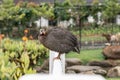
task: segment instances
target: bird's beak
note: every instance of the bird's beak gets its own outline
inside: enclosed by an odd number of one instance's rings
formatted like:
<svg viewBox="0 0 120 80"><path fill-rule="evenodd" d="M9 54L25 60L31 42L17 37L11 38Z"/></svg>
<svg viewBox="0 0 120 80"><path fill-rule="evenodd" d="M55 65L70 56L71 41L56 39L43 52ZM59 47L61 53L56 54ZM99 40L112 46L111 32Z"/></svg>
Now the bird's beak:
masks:
<svg viewBox="0 0 120 80"><path fill-rule="evenodd" d="M44 31L40 32L41 37L42 36L47 34L45 33L47 32Z"/></svg>
<svg viewBox="0 0 120 80"><path fill-rule="evenodd" d="M44 30L42 34L45 35L46 35L46 32Z"/></svg>

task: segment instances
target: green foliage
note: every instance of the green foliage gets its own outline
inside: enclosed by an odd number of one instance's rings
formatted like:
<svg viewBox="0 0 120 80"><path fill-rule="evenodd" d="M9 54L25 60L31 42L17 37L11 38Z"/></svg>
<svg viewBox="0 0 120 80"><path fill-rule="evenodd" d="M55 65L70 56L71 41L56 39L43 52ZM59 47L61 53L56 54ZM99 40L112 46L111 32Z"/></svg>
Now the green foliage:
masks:
<svg viewBox="0 0 120 80"><path fill-rule="evenodd" d="M7 31L5 31L9 34L12 29L12 24L13 24L11 12L13 9L15 5L13 2L13 0L3 0L3 2L4 3L0 4L0 24L2 24L0 28L1 31L0 32L2 31L1 28L3 29L3 27L7 28Z"/></svg>
<svg viewBox="0 0 120 80"><path fill-rule="evenodd" d="M87 7L86 6L86 1L80 0L65 0L64 2L60 3L56 1L54 7L54 9L55 19L60 20L68 20L72 17L73 18L78 18L80 14L80 18L82 18L86 16L86 14L87 16L89 12L87 11L89 11Z"/></svg>
<svg viewBox="0 0 120 80"><path fill-rule="evenodd" d="M82 33L83 36L88 35L100 34L105 33L114 33L112 34L117 33L120 31L120 30L119 26L115 24L111 25L112 24L108 24L106 25L100 26L97 28L93 28L91 27L87 29L83 28Z"/></svg>
<svg viewBox="0 0 120 80"><path fill-rule="evenodd" d="M85 26L83 27L81 32L82 38L80 39L84 42L85 41L91 41L89 42L93 41L97 42L95 41L101 41L99 42L104 41L106 41L106 37L105 39L102 35L103 33L108 34L115 34L120 32L120 28L119 25L113 24L114 25L109 24L101 26L100 26L97 28L96 28L89 26ZM74 35L79 36L80 34L80 32L78 28L77 30L71 29L71 31ZM86 29L86 27L87 27L87 28Z"/></svg>
<svg viewBox="0 0 120 80"><path fill-rule="evenodd" d="M86 0L70 0L71 4L76 5L81 5L82 6L86 4Z"/></svg>
<svg viewBox="0 0 120 80"><path fill-rule="evenodd" d="M27 74L36 73L35 66L39 66L43 63L41 61L49 57L48 56L46 53L48 53L48 50L41 45L37 43L39 42L35 41L27 41L26 44L25 48L23 45L25 44L25 43L21 41L17 41L9 39L10 38L6 38L2 40L2 42L0 50L0 61L1 59L0 66L0 78L3 80L18 80L19 77L25 74Z"/></svg>
<svg viewBox="0 0 120 80"><path fill-rule="evenodd" d="M3 0L3 2L0 6L0 11L1 9L0 16L0 20L6 19L10 19L11 18L9 13L10 13L13 8L15 4L14 5L13 0Z"/></svg>
<svg viewBox="0 0 120 80"><path fill-rule="evenodd" d="M54 18L54 9L52 5L46 3L42 3L40 8L39 11L39 12L43 13L40 15L48 19Z"/></svg>
<svg viewBox="0 0 120 80"><path fill-rule="evenodd" d="M105 6L104 10L103 11L103 16L106 18L111 18L116 17L116 16L120 11L119 12L120 8L120 5L118 0L113 0L115 1L111 0L105 0L104 6Z"/></svg>
<svg viewBox="0 0 120 80"><path fill-rule="evenodd" d="M53 5L46 4L41 6L32 2L19 2L19 3L15 5L13 1L14 0L3 0L3 2L4 3L0 4L0 25L3 27L0 27L0 33L5 33L4 29L8 30L6 31L9 36L10 36L10 34L12 31L13 27L18 27L19 32L21 32L32 23L36 20L40 18L42 16L48 19L53 18L54 18L53 10L54 10L52 6Z"/></svg>
<svg viewBox="0 0 120 80"><path fill-rule="evenodd" d="M64 20L69 20L70 18L70 14L69 10L72 6L71 2L69 1L71 0L65 0L64 2L60 4L60 3L56 1L54 7L54 9L55 19Z"/></svg>

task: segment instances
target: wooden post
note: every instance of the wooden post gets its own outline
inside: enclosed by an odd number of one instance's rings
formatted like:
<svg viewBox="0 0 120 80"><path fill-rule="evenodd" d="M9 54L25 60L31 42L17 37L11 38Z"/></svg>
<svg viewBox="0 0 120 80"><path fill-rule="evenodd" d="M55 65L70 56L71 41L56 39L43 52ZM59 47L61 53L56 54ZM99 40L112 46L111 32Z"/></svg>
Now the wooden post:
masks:
<svg viewBox="0 0 120 80"><path fill-rule="evenodd" d="M64 74L65 72L65 54L61 54L60 59L61 57L61 60L57 59L59 60L55 59L57 60L53 60L58 54L58 52L52 51L50 49L49 58L49 73L52 74Z"/></svg>

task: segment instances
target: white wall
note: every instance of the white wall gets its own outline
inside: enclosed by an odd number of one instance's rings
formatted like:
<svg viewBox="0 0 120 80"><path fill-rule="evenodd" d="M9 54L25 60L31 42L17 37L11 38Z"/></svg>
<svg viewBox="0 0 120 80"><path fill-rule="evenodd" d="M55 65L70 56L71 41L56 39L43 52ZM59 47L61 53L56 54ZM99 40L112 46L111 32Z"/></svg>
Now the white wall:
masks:
<svg viewBox="0 0 120 80"><path fill-rule="evenodd" d="M38 28L43 27L48 27L49 26L49 22L48 19L47 19L43 17L42 17L36 21L35 22Z"/></svg>
<svg viewBox="0 0 120 80"><path fill-rule="evenodd" d="M116 20L116 24L119 25L120 25L120 15L117 15Z"/></svg>
<svg viewBox="0 0 120 80"><path fill-rule="evenodd" d="M75 24L73 19L72 18L67 21L68 20L66 20L58 22L58 26L60 27L67 28L68 26L73 27Z"/></svg>

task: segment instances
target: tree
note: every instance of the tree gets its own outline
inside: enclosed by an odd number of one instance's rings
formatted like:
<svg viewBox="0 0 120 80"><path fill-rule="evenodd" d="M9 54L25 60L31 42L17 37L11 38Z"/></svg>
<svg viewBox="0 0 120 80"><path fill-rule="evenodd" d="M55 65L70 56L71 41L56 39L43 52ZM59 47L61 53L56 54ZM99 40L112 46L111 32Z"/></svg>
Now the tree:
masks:
<svg viewBox="0 0 120 80"><path fill-rule="evenodd" d="M73 6L72 5L70 1L71 0L65 0L65 1L61 3L57 1L55 1L54 8L55 20L59 20L57 19L62 20L68 20L70 17L69 9Z"/></svg>
<svg viewBox="0 0 120 80"><path fill-rule="evenodd" d="M104 6L105 6L104 10L103 11L103 17L108 19L109 18L115 18L117 14L118 16L118 13L120 13L119 9L120 11L120 5L118 1L119 0L105 0Z"/></svg>
<svg viewBox="0 0 120 80"><path fill-rule="evenodd" d="M3 2L0 6L0 24L2 25L1 30L2 33L4 27L5 29L6 27L6 32L9 34L12 29L12 22L13 24L11 13L13 9L15 4L14 5L13 0L3 0Z"/></svg>
<svg viewBox="0 0 120 80"><path fill-rule="evenodd" d="M0 6L0 11L1 9L0 16L0 25L2 25L2 27L0 27L0 28L8 30L7 31L6 30L7 34L11 34L9 33L12 32L13 27L18 27L19 32L22 33L23 33L23 30L27 27L29 27L31 23L38 19L42 16L49 19L49 18L54 17L53 11L53 7L49 7L51 6L47 4L43 5L42 4L42 8L39 4L36 4L32 2L24 2L20 1L19 3L15 5L13 1L14 0L3 0L3 2ZM2 33L4 32L2 29L1 31L3 31Z"/></svg>
<svg viewBox="0 0 120 80"><path fill-rule="evenodd" d="M113 24L115 21L116 16L120 13L119 9L120 11L120 5L118 0L113 0L115 1L111 0L105 0L105 2L104 7L105 7L102 13L103 13L103 18L106 23L112 23L111 24L111 28L112 26L111 31L113 34ZM108 22L108 21L109 21L110 22Z"/></svg>
<svg viewBox="0 0 120 80"><path fill-rule="evenodd" d="M53 12L53 8L46 3L42 3L40 6L38 3L38 5L32 2L29 3L23 2L19 4L20 8L18 12L19 17L20 15L21 24L22 24L26 25L24 24L28 25L29 24L25 24L27 23L35 21L36 20L40 18L41 16L46 18L49 19L50 17L54 17ZM27 22L25 23L23 22Z"/></svg>

